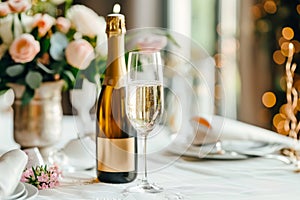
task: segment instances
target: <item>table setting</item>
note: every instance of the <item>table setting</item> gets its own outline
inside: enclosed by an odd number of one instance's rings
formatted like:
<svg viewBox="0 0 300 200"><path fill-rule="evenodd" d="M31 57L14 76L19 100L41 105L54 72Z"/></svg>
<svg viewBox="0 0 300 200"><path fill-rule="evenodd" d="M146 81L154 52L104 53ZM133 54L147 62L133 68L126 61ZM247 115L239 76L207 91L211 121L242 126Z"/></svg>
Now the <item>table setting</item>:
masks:
<svg viewBox="0 0 300 200"><path fill-rule="evenodd" d="M297 153L300 149L300 142L295 138L215 113L214 108L216 63L204 49L187 37L173 31L156 28L148 28L126 31L124 15L120 14L120 5L116 4L113 9L113 13L107 15L105 24L103 18L87 7L65 1L66 11L65 16L51 17L41 0L11 10L13 0L0 2L4 10L0 15L10 22L0 21L5 26L14 26L13 37L7 37L0 29L1 46L4 50L0 56L0 64L5 68L0 76L0 200L11 200L94 199L98 200L115 199L133 200L138 199L188 199L268 199L297 198L300 194L298 187L300 166L299 158ZM69 93L73 111L71 115L63 114L61 102L63 88ZM26 58L12 50L25 44L30 45L23 48L32 48L31 54ZM55 11L59 11L59 4L51 3ZM100 29L95 32L86 30L93 30L93 24ZM25 15L30 10L35 17ZM85 21L91 19L96 21L90 24ZM107 33L107 38L103 39L103 33ZM298 130L294 123L293 131ZM39 9L46 9L41 14Z"/></svg>
<svg viewBox="0 0 300 200"><path fill-rule="evenodd" d="M237 151L238 155L243 155L241 158L234 155L230 158L209 156L209 153L214 153L214 146L210 143L211 152L206 152L208 157L203 156L199 156L201 146L191 144L187 145L190 149L182 149L174 137L174 133L169 132L169 129L165 127L158 127L159 133L148 138L148 172L150 180L154 180L165 187L173 194L177 194L175 199L195 199L199 198L208 199L220 199L224 198L233 199L251 199L255 195L256 199L271 198L286 196L296 197L298 194L296 186L299 181L298 175L294 172L296 168L293 162L288 163L276 158L267 156L272 155L281 156L289 161L289 157L283 156L277 151L281 148L265 145L259 145L255 142L251 144L250 140L235 142L235 148L231 149L226 149L226 145L233 141L226 140L222 140L224 151ZM78 156L78 160L71 163L62 163L68 165L63 170L63 176L59 186L49 189L38 190L37 194L30 189L33 199L53 199L59 197L62 199L67 199L71 198L76 199L138 199L143 198L154 199L167 199L163 196L150 194L138 194L123 196L122 191L127 187L134 183L120 184L116 185L112 184L100 183L96 181L95 164L92 169L82 169L82 157ZM58 146L58 150L68 146L69 141L78 141L76 128L76 123L75 116L64 116L63 123L63 132L66 133ZM246 143L251 150L261 149L265 148L262 154L253 156L249 153L238 152L238 147L242 142L243 146ZM291 193L285 194L274 193L274 188L279 191L293 190ZM80 143L75 143L78 149L87 149ZM9 146L14 149L16 144L11 141ZM19 159L14 160L15 156L9 157L20 165ZM5 171L1 170L2 173L11 168L5 167ZM25 167L27 157L22 165ZM73 170L68 167L71 164L73 165ZM83 155L90 155L86 151ZM0 167L4 165L1 160ZM92 155L90 161L94 160ZM4 176L0 176L2 181ZM245 146L243 150L248 149Z"/></svg>

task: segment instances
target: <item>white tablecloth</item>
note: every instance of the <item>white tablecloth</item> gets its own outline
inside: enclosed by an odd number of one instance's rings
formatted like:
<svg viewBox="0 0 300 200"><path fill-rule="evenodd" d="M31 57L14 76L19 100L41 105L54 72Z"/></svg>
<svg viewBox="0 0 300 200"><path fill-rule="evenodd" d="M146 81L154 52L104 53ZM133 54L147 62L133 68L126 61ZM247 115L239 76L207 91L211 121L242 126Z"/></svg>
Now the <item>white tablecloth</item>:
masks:
<svg viewBox="0 0 300 200"><path fill-rule="evenodd" d="M228 161L214 160L203 160L181 157L166 152L163 148L156 151L152 148L148 157L149 163L149 179L158 183L173 193L178 193L185 199L264 199L300 199L300 174L293 173L293 166L285 164L277 160L262 158L254 158L243 160L232 160ZM120 192L130 184L121 184L117 185L100 183L88 184L84 184L80 182L74 182L69 184L63 184L57 188L39 191L36 200L65 199L75 200L78 199L93 199L97 200L112 199L164 199L160 196L150 195L130 195L126 197L121 197ZM73 117L64 117L63 126L63 132L61 145L65 144L69 139L76 137L76 130ZM11 140L11 123L7 123L6 119L1 118L0 147L16 145ZM85 178L90 178L95 177L95 170L78 172L74 176ZM10 141L4 142L3 138Z"/></svg>

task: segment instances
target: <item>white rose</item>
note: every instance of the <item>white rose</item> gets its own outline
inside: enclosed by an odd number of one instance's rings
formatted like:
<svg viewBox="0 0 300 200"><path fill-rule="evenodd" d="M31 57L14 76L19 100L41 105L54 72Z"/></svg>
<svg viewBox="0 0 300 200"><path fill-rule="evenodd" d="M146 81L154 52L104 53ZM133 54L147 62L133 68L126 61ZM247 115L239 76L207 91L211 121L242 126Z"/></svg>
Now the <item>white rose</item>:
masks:
<svg viewBox="0 0 300 200"><path fill-rule="evenodd" d="M97 54L98 55L103 56L107 56L107 37L105 33L101 33L103 34L98 34L97 37L97 43L95 49L95 50Z"/></svg>
<svg viewBox="0 0 300 200"><path fill-rule="evenodd" d="M23 27L24 28L26 33L27 33L31 32L33 28L32 29L34 21L34 17L23 13L21 15L21 20Z"/></svg>
<svg viewBox="0 0 300 200"><path fill-rule="evenodd" d="M23 34L23 29L22 24L18 16L19 15L14 15L14 38L16 38Z"/></svg>
<svg viewBox="0 0 300 200"><path fill-rule="evenodd" d="M8 49L8 45L4 44L1 44L0 47L0 61L1 59Z"/></svg>
<svg viewBox="0 0 300 200"><path fill-rule="evenodd" d="M73 5L68 11L66 17L71 21L72 25L76 30L84 35L91 37L93 37L100 34L105 32L106 25L105 24L105 20L104 18L100 16L91 9L85 6L81 5Z"/></svg>
<svg viewBox="0 0 300 200"><path fill-rule="evenodd" d="M7 17L3 18L0 19L0 37L3 42L4 43L9 45L10 44L11 44L14 38L13 39L13 34L11 29L13 20L14 19L13 15L8 15Z"/></svg>
<svg viewBox="0 0 300 200"><path fill-rule="evenodd" d="M65 2L65 0L50 0L50 2L56 5L59 5Z"/></svg>

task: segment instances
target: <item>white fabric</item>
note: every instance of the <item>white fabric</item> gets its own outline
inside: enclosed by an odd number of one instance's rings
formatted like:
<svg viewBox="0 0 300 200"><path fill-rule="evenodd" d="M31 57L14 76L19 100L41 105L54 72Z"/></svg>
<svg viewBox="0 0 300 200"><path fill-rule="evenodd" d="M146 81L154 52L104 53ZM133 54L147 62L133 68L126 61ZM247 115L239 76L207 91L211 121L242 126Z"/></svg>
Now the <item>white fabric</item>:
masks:
<svg viewBox="0 0 300 200"><path fill-rule="evenodd" d="M300 182L299 175L293 172L293 167L276 160L260 158L254 158L246 160L230 161L219 161L182 158L169 154L163 155L161 151L160 153L149 156L148 176L150 181L158 183L170 192L181 194L185 199L192 200L241 200L245 199L249 200L253 199L258 200L273 199L298 199L300 194L299 186ZM134 194L126 198L122 198L121 191L130 184L106 184L102 183L90 184L83 184L74 182L73 184L64 185L52 190L44 190L40 191L37 200L54 200L58 198L64 200L69 200L118 199L135 200L144 199L165 199L156 195ZM85 177L94 176L94 171L90 171ZM132 185L138 182L133 182Z"/></svg>
<svg viewBox="0 0 300 200"><path fill-rule="evenodd" d="M207 127L198 123L192 122L194 129L195 134L193 140L194 144L202 144L215 142L219 140L221 141L230 140L236 140L253 141L271 143L275 143L280 144L286 147L291 147L300 150L300 143L289 137L281 135L275 132L262 128L245 123L235 120L216 115L203 115L202 118L209 122L212 127L208 128Z"/></svg>
<svg viewBox="0 0 300 200"><path fill-rule="evenodd" d="M0 95L0 112L6 109L9 109L12 104L13 104L14 98L14 93L12 89L9 89L9 90L4 93L5 94Z"/></svg>
<svg viewBox="0 0 300 200"><path fill-rule="evenodd" d="M294 173L294 166L285 164L278 160L261 157L241 160L208 160L186 157L182 157L178 155L169 153L166 149L173 148L179 148L170 141L167 145L161 138L149 137L148 153L148 175L150 182L154 181L170 191L180 193L185 199L192 200L212 200L249 200L253 199L258 200L275 199L299 199L300 195L299 187L300 183L299 174ZM68 200L123 199L129 200L150 199L163 199L163 197L154 195L132 195L125 198L120 195L121 191L129 185L125 184L84 183L96 177L94 169L89 171L82 171L74 173L70 173L67 177L71 177L68 183L64 182L59 187L49 190L40 190L36 200ZM63 119L63 126L62 139L58 146L63 147L68 141L77 137L76 122L72 116L65 116ZM162 132L157 135L165 138L170 139L166 132Z"/></svg>
<svg viewBox="0 0 300 200"><path fill-rule="evenodd" d="M22 151L18 149L14 149L7 152L0 157L0 200L2 196L3 197L8 196L12 194L16 188L21 178L22 173L27 163L28 158L26 154Z"/></svg>

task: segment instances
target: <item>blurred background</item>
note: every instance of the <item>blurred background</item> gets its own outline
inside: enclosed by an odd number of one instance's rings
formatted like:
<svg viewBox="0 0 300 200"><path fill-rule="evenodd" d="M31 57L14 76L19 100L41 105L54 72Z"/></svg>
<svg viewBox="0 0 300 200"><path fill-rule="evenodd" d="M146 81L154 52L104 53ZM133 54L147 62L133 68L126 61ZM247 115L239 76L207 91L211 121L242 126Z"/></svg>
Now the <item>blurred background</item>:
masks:
<svg viewBox="0 0 300 200"><path fill-rule="evenodd" d="M285 68L287 60L289 43L293 43L293 63L299 64L300 38L300 0L172 0L75 0L74 2L89 6L100 15L105 16L112 12L113 4L118 3L122 6L121 13L125 14L127 30L145 27L160 27L175 31L190 38L202 46L216 61L215 102L215 113L286 134L282 127L285 116L286 93ZM299 69L297 67L293 84L298 92L300 85L298 74ZM221 91L223 87L226 91L224 95ZM297 114L299 105L294 115L299 118Z"/></svg>

